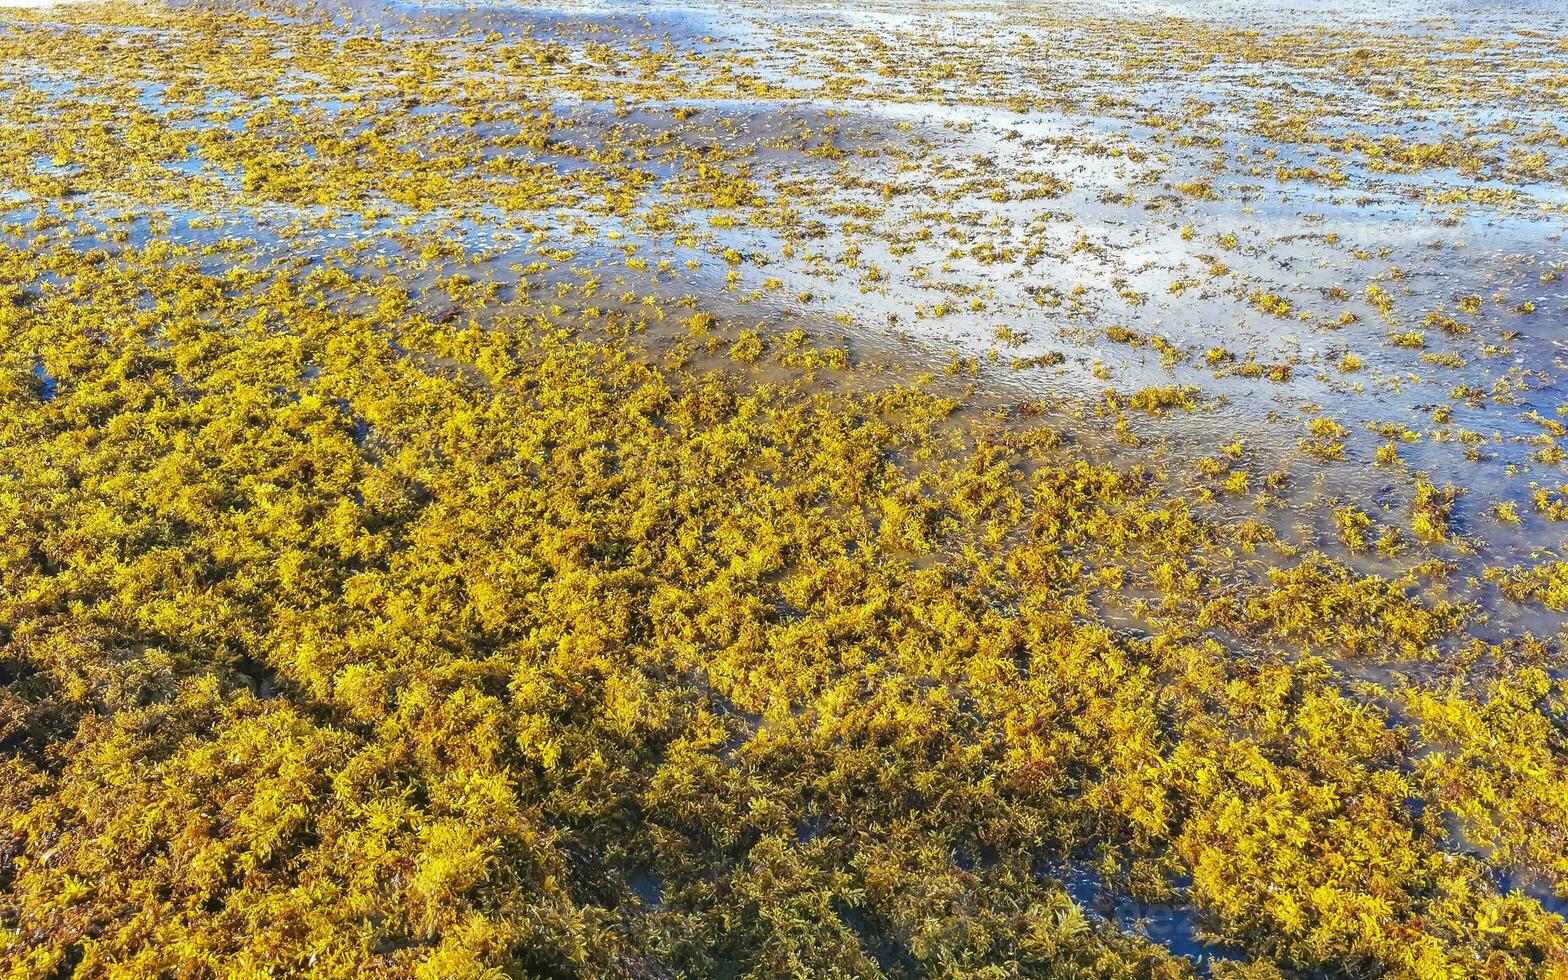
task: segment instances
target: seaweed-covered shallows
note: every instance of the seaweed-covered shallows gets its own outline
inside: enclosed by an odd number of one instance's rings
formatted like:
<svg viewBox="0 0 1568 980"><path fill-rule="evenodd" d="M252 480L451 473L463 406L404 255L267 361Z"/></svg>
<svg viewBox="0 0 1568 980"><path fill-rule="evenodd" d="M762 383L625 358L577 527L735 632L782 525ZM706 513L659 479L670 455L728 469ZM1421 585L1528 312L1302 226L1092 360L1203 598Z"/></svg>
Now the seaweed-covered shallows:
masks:
<svg viewBox="0 0 1568 980"><path fill-rule="evenodd" d="M1488 219L1526 227L1564 180L1557 129L1419 141L1361 136L1382 121L1305 86L1258 105L1226 89L1268 147L1223 148L1202 103L1158 119L1106 96L1105 119L1136 116L1140 137L1039 137L1025 166L968 121L910 121L904 108L960 97L1026 125L1074 93L996 77L1005 65L1057 65L1017 31L913 59L864 31L801 30L771 46L616 16L344 10L138 6L7 14L0 44L0 961L11 977L220 976L1562 976L1568 969L1568 705L1558 640L1568 572L1553 553L1566 485L1554 370L1525 328L1555 314L1556 267L1523 258L1440 290L1398 264L1411 258L1315 231L1307 244L1347 285L1292 280L1294 237L1263 238L1228 207L1272 189L1431 181L1424 214L1457 222L1455 188ZM1270 38L1151 19L1102 37L1113 90L1188 57L1306 72L1326 58L1350 93L1400 77L1459 120L1568 58L1561 44L1523 33L1506 44L1346 30ZM1184 269L1104 264L1149 246L1049 226L1094 206L1135 208L1194 251ZM1133 164L1088 199L1045 168L1057 152ZM1228 312L1234 327L1170 322L1162 304Z"/></svg>

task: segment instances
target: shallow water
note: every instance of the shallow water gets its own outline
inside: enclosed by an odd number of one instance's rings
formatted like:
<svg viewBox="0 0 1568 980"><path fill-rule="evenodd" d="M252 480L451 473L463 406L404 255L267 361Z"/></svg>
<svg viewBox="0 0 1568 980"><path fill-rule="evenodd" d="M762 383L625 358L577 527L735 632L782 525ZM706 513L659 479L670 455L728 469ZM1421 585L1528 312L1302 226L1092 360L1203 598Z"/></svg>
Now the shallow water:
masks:
<svg viewBox="0 0 1568 980"><path fill-rule="evenodd" d="M1260 516L1286 538L1334 553L1360 572L1395 577L1434 556L1455 566L1422 594L1478 604L1472 635L1492 640L1562 629L1559 613L1506 599L1477 578L1487 567L1539 560L1568 537L1532 508L1534 489L1568 482L1551 427L1565 416L1563 351L1568 325L1568 140L1564 96L1530 83L1568 70L1558 3L1419 3L1347 13L1340 4L1211 2L862 4L382 4L359 0L334 12L336 30L390 36L436 57L458 37L557 40L567 68L470 58L409 99L372 78L251 70L265 103L240 87L191 90L144 79L129 89L48 65L0 66L16 97L6 114L80 104L110 109L117 125L222 137L160 149L160 177L140 179L169 228L157 232L124 180L65 195L99 224L89 231L20 188L24 177L82 182L96 175L31 150L0 186L9 224L60 218L51 233L83 250L162 240L197 249L244 237L253 267L279 261L307 269L339 254L370 278L390 264L436 316L504 318L538 288L566 307L637 317L647 295L780 335L796 328L912 375L929 370L986 407L1038 402L1087 452L1166 469L1177 488L1214 491L1223 517ZM1453 507L1454 540L1389 556L1348 551L1335 540L1333 509L1354 502L1386 526L1406 521L1416 474L1469 491ZM465 193L409 204L387 174L368 174L361 194L315 200L262 182L306 173L325 187L363 139L399 141L411 171L438 158ZM1194 959L1210 957L1189 911L1112 905L1102 917ZM1274 510L1198 471L1237 442L1223 469L1259 483L1285 473ZM591 58L590 45L610 41L654 58L682 84L651 83L634 64ZM1105 407L1145 388L1192 389L1191 406L1153 411ZM1103 884L1074 872L1060 879L1084 906L1105 905ZM657 354L687 327L653 321L638 325ZM663 903L663 880L649 871L629 883L643 904ZM1237 559L1237 574L1262 576L1281 559L1266 553ZM530 173L564 180L533 196L506 197ZM1333 418L1343 445L1329 453L1307 426ZM256 146L278 153L277 174L246 172ZM704 168L753 185L740 204ZM485 294L472 303L450 285L458 273ZM1365 664L1344 666L1347 676L1399 677ZM198 260L210 273L235 260L225 251ZM46 400L56 383L40 365L34 374ZM1491 516L1505 503L1518 506L1517 525ZM1404 463L1374 465L1391 444ZM479 120L493 102L515 112ZM454 361L430 369L478 373ZM421 253L436 238L451 251Z"/></svg>
<svg viewBox="0 0 1568 980"><path fill-rule="evenodd" d="M630 248L661 269L644 284L667 297L695 293L734 316L834 332L858 350L945 366L971 358L980 386L1000 397L1096 400L1108 389L1195 386L1208 408L1140 422L1145 437L1170 442L1178 460L1240 438L1261 466L1296 456L1306 420L1325 414L1348 428L1341 459L1310 467L1349 498L1371 499L1391 481L1369 463L1384 440L1368 427L1396 422L1421 436L1400 450L1412 470L1475 489L1458 507L1471 526L1502 500L1520 504L1562 468L1533 459L1542 423L1561 406L1560 354L1568 313L1568 252L1562 240L1568 185L1561 96L1542 91L1498 109L1497 91L1564 68L1549 7L1532 3L1409 5L1348 18L1328 4L1085 4L1050 9L996 2L840 6L667 4L449 5L355 3L335 8L345 31L371 26L429 46L457 36L552 37L570 51L603 39L678 56L719 49L744 66L753 97L647 89L619 69L601 78L624 89L613 103L553 94L549 145L524 149L504 121L474 131L473 179L490 183L517 160L550 174L578 173L637 188L632 207L607 210L584 196L550 202L522 224L505 208L397 215L398 207L256 210L233 167L193 146L165 165L172 180L214 183L232 195L224 233L274 241L273 253L321 254L351 243L369 258L398 254L396 233L445 232L479 255L470 272L507 290L513 266L536 258L529 236L571 234L575 269L602 269ZM317 143L361 138L377 126L375 81L358 88L286 71L272 88L299 128L319 135L298 162L319 165ZM161 82L140 82L135 107L175 129L197 131L217 117L238 139L251 137L246 94L206 88L198 105ZM709 150L749 170L759 196L732 226L713 225L730 210L692 197L689 153ZM437 96L402 111L429 124L431 154L472 100L462 85L507 82L506 73L472 63ZM92 79L46 75L22 65L33 101L116 99ZM1494 527L1477 563L1558 543L1556 530L1527 523L1523 532ZM675 141L687 155L608 163L594 156L603 142ZM1405 146L1438 147L1433 162L1390 165L1386 154ZM674 208L681 220L668 232L647 226L644 208ZM1471 87L1445 81L1449 64L1486 66ZM32 170L67 181L81 172L42 155ZM321 225L305 242L276 235L302 221ZM1544 159L1528 174L1511 163L1528 150ZM1430 328L1432 315L1464 332L1452 338ZM1347 50L1373 70L1342 73ZM219 233L201 229L178 240L208 244ZM1454 167L1440 149L1464 144Z"/></svg>

